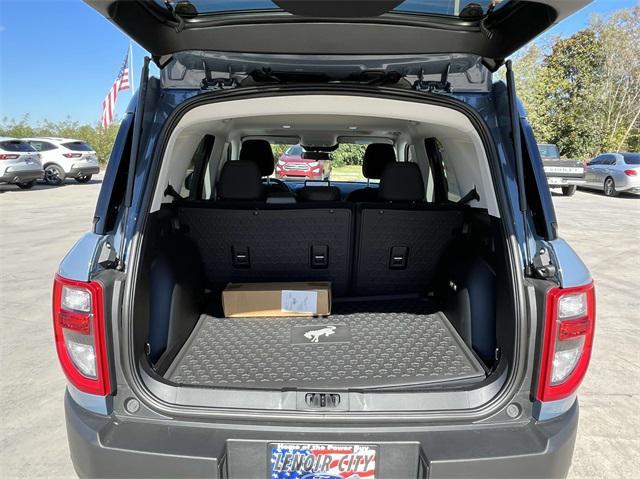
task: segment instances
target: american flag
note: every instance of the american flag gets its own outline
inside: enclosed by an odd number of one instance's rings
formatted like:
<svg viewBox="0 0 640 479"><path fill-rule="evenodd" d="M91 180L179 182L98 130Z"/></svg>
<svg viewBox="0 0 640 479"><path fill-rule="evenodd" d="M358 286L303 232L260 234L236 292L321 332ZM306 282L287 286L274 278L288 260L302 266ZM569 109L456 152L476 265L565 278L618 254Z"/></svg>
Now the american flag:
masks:
<svg viewBox="0 0 640 479"><path fill-rule="evenodd" d="M115 107L117 96L119 91L130 89L129 76L129 68L128 64L129 60L129 54L127 53L122 66L117 77L103 102L103 107L101 119L102 127L106 129L113 120Z"/></svg>

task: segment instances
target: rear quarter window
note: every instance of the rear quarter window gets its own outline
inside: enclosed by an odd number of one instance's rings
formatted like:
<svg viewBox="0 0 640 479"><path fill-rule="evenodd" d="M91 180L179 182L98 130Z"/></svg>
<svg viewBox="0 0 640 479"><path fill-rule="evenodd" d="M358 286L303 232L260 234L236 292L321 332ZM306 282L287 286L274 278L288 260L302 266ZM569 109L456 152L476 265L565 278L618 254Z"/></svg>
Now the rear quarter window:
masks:
<svg viewBox="0 0 640 479"><path fill-rule="evenodd" d="M93 149L89 144L82 142L66 142L61 145L68 149L74 151L85 151L83 152L93 151Z"/></svg>
<svg viewBox="0 0 640 479"><path fill-rule="evenodd" d="M36 150L35 148L26 142L18 140L11 140L7 141L0 142L0 148L6 151L13 152L35 152Z"/></svg>
<svg viewBox="0 0 640 479"><path fill-rule="evenodd" d="M44 151L48 151L52 150L56 148L53 144L47 142L39 141L29 141L29 144L35 148L36 150L41 152Z"/></svg>

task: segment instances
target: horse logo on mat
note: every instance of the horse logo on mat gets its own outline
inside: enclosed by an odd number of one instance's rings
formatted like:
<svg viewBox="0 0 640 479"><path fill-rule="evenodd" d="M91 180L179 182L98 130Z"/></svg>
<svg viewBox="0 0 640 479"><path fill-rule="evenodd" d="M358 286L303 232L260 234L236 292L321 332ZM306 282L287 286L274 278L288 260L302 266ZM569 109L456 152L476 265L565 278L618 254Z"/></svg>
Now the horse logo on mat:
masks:
<svg viewBox="0 0 640 479"><path fill-rule="evenodd" d="M315 330L308 331L304 333L304 337L309 340L313 343L318 343L321 336L328 337L336 333L336 326L327 326L323 328Z"/></svg>

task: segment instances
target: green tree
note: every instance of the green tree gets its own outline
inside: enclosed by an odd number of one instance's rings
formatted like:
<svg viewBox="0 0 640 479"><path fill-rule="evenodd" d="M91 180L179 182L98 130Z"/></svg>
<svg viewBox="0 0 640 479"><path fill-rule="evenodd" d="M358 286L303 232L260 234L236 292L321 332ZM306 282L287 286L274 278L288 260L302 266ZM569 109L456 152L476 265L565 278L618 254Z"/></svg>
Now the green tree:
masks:
<svg viewBox="0 0 640 479"><path fill-rule="evenodd" d="M598 113L595 117L595 124L602 133L599 150L618 151L626 149L637 151L637 139L640 132L640 5L633 8L618 11L609 18L594 17L591 27L600 41L604 55L603 76L602 87L598 95L599 105Z"/></svg>
<svg viewBox="0 0 640 479"><path fill-rule="evenodd" d="M557 143L564 157L588 158L605 151L626 150L637 151L640 144L640 5L630 9L620 10L606 18L594 17L588 27L565 39L551 38L548 46L531 45L515 58L514 67L519 95L528 111L529 119L540 142Z"/></svg>
<svg viewBox="0 0 640 479"><path fill-rule="evenodd" d="M529 107L532 123L535 127L539 141L557 144L564 156L572 157L588 157L599 149L600 133L594 128L593 115L598 106L598 99L595 93L601 90L604 56L601 44L593 31L586 28L566 39L559 39L554 45L551 52L544 58L539 74L535 76Z"/></svg>

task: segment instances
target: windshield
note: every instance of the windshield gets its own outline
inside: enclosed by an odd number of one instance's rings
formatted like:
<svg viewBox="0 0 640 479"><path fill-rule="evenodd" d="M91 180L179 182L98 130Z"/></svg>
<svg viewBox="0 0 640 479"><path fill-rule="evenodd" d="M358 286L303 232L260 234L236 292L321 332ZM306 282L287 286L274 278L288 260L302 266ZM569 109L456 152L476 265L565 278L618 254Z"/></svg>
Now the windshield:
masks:
<svg viewBox="0 0 640 479"><path fill-rule="evenodd" d="M35 148L29 144L23 141L17 140L10 140L8 141L4 141L0 142L0 148L6 151L17 152L36 152Z"/></svg>
<svg viewBox="0 0 640 479"><path fill-rule="evenodd" d="M294 145L287 149L286 152L287 155L291 155L300 156L305 151L303 147L299 145Z"/></svg>
<svg viewBox="0 0 640 479"><path fill-rule="evenodd" d="M640 165L640 153L622 153L622 155L624 159L625 164L632 165Z"/></svg>
<svg viewBox="0 0 640 479"><path fill-rule="evenodd" d="M399 5L392 11L404 13L431 14L453 16L458 16L468 7L477 9L481 8L484 15L492 3L496 3L496 8L500 8L507 3L507 0L495 2L494 0L406 0ZM225 13L223 12L243 11L280 10L280 8L273 2L269 0L237 0L227 1L205 0L190 0L200 14ZM164 8L165 0L154 0L157 4ZM171 3L175 6L178 2L174 0Z"/></svg>
<svg viewBox="0 0 640 479"><path fill-rule="evenodd" d="M558 149L556 145L546 144L540 144L538 146L541 158L544 159L560 159L560 155Z"/></svg>

